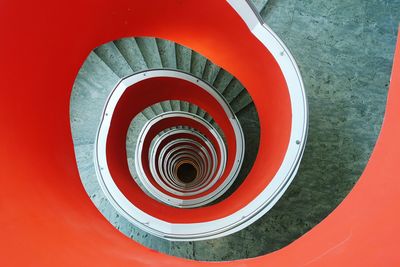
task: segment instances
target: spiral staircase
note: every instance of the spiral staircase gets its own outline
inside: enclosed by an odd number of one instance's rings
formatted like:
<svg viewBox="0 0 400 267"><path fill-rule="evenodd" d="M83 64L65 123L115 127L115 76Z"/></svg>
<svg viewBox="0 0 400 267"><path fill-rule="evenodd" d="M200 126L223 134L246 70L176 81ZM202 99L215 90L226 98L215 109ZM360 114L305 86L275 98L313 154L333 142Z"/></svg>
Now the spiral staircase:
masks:
<svg viewBox="0 0 400 267"><path fill-rule="evenodd" d="M194 241L216 239L244 229L269 210L289 185L297 170L305 143L307 124L307 114L304 90L299 72L289 52L278 39L275 45L280 58L287 57L290 61L285 68L292 101L287 108L297 114L292 120L291 139L296 138L287 149L286 161L270 183L263 184L259 181L269 181L269 177L258 177L252 183L263 187L263 197L259 196L231 215L218 214L218 203L222 204L243 184L250 172L256 159L260 142L260 125L256 107L250 94L237 78L195 50L165 39L148 37L131 37L112 41L95 48L89 55L79 71L72 90L70 115L72 132L79 171L86 190L97 207L113 225L126 235L147 246L163 252L185 257L179 250L171 252L172 241L180 241L178 246L189 246L194 250ZM265 6L266 0L247 5L247 12L255 14ZM285 137L285 126L273 127L271 122L270 129ZM273 161L274 155L270 154L266 167ZM280 107L273 112L285 113L284 108ZM279 124L287 125L284 114ZM111 158L118 159L118 164L110 163ZM208 207L208 213L203 212L204 207ZM127 136L124 141L119 136ZM119 146L125 141L124 148ZM285 102L281 96L283 107Z"/></svg>
<svg viewBox="0 0 400 267"><path fill-rule="evenodd" d="M336 194L331 184L314 180L296 180L308 135L308 106L302 77L292 54L282 41L263 21L289 3L263 0L244 1L236 0L219 1L207 0L200 7L197 1L158 1L151 7L143 1L122 1L116 5L103 1L62 6L60 14L50 1L42 10L30 5L29 12L19 9L20 22L15 22L13 12L6 8L11 16L3 16L17 26L24 22L24 37L42 41L31 45L33 53L21 49L14 59L6 53L2 64L6 88L2 106L6 131L2 132L2 172L7 179L1 179L2 194L0 201L3 243L0 261L7 266L154 266L188 266L216 264L230 266L357 266L398 265L397 249L398 235L394 233L400 219L396 216L398 189L397 168L399 99L398 52L395 59L384 125L369 164L357 184L343 202L323 221L321 216L299 231L291 223L280 236L264 238L265 226L281 227L286 217L275 210L287 207L286 213L306 214L292 203L313 199L306 192L319 195L313 187L319 185L321 195L328 186L332 195L347 194L342 188ZM324 114L330 107L315 111L316 99L326 104L314 84L328 83L332 77L306 64L299 64L310 88L311 118L311 142L300 177L308 171L316 145L323 147L316 139L315 131L335 121L338 113ZM312 212L329 213L337 204L326 205L325 197L321 197ZM26 66L36 63L21 79L19 58L26 56ZM345 67L335 64L335 71L347 78ZM371 81L384 81L378 68ZM4 33L20 44L13 30ZM292 47L294 38L287 32L287 45ZM315 125L320 115L326 120L325 125ZM271 244L264 249L258 249L265 240ZM339 171L345 172L338 157ZM293 18L294 28L302 26ZM230 262L206 263L200 261L224 261ZM295 46L296 56L303 50ZM329 140L336 130L324 137ZM334 49L346 44L337 42ZM360 141L353 139L352 148ZM350 110L344 103L343 112ZM17 2L8 6L18 7ZM22 250L24 257L17 256Z"/></svg>
<svg viewBox="0 0 400 267"><path fill-rule="evenodd" d="M163 253L169 247L164 240L156 239L145 232L139 235L131 234L140 232L140 228L131 223L124 223L126 219L110 203L97 179L102 175L95 160L95 145L98 140L97 132L104 119L105 107L119 85L141 77L149 80L163 77L191 81L212 96L223 109L235 130L236 147L229 143L221 128L210 114L194 103L173 98L149 105L143 109L132 118L126 136L126 153L130 174L142 191L152 198L167 205L183 208L193 208L214 204L229 196L243 182L250 170L257 154L259 142L259 125L257 111L250 95L240 82L229 73L198 53L184 46L160 38L138 37L118 40L99 46L91 52L82 67L76 79L71 98L71 123L78 165L83 183L89 195L108 220L127 235L153 248L164 247ZM227 148L237 150L233 170L217 190L197 199L193 197L208 191L220 180L225 171L228 158ZM147 176L142 161L150 161L147 166L154 183ZM149 140L148 136L159 123L163 124ZM155 94L162 94L161 89L152 89ZM186 86L178 83L173 86ZM144 151L149 154L143 157ZM136 100L132 105L138 105ZM181 123L175 122L183 119Z"/></svg>

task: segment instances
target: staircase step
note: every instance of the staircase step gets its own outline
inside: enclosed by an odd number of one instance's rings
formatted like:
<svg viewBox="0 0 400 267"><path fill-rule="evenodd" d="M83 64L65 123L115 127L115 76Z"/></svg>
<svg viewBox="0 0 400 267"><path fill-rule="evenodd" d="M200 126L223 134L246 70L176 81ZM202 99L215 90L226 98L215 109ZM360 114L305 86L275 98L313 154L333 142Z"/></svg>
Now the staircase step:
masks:
<svg viewBox="0 0 400 267"><path fill-rule="evenodd" d="M175 43L167 40L163 39L156 38L156 41L161 60L163 67L163 68L176 69L177 69ZM176 106L176 104L171 101L170 102L169 107L170 107L168 111L173 110L172 106Z"/></svg>
<svg viewBox="0 0 400 267"><path fill-rule="evenodd" d="M122 55L130 66L133 71L136 72L141 71L147 69L147 65L139 48L135 39L133 38L126 38L116 41L114 41L114 43L119 50Z"/></svg>
<svg viewBox="0 0 400 267"><path fill-rule="evenodd" d="M220 67L214 64L209 60L207 60L204 71L202 79L210 84L213 84L217 76L219 71L220 71Z"/></svg>
<svg viewBox="0 0 400 267"><path fill-rule="evenodd" d="M199 108L196 113L197 115L203 118L205 117L206 112L203 110Z"/></svg>
<svg viewBox="0 0 400 267"><path fill-rule="evenodd" d="M148 107L142 111L142 114L148 119L150 119L156 116L156 114L152 108L150 107Z"/></svg>
<svg viewBox="0 0 400 267"><path fill-rule="evenodd" d="M241 111L243 109L248 105L252 103L253 100L252 99L248 92L246 90L242 90L238 96L232 101L231 101L230 105L234 112L237 113Z"/></svg>
<svg viewBox="0 0 400 267"><path fill-rule="evenodd" d="M207 121L211 123L212 119L213 120L212 116L208 113L204 114L204 117L203 118Z"/></svg>
<svg viewBox="0 0 400 267"><path fill-rule="evenodd" d="M190 72L191 66L191 58L192 50L186 47L176 43L175 44L177 68L177 69L188 72ZM180 103L180 110L183 111L189 111L189 105L187 102L183 104L181 100Z"/></svg>
<svg viewBox="0 0 400 267"><path fill-rule="evenodd" d="M142 113L140 113L134 117L130 124L127 132L126 145L126 150L129 172L130 170L131 175L140 188L145 192L147 191L138 178L138 173L135 166L135 160L136 162L135 154L136 148L138 144L138 138L145 124L149 121L147 117Z"/></svg>
<svg viewBox="0 0 400 267"><path fill-rule="evenodd" d="M160 56L155 38L143 37L138 37L137 36L136 41L145 61L149 69L154 68L162 68L162 64Z"/></svg>
<svg viewBox="0 0 400 267"><path fill-rule="evenodd" d="M191 74L201 79L204 73L205 66L207 61L207 59L198 53L194 51L192 51L191 62L191 66L190 70ZM191 112L195 114L197 113L198 107L192 106L191 105L190 110Z"/></svg>
<svg viewBox="0 0 400 267"><path fill-rule="evenodd" d="M103 45L95 49L94 52L121 78L130 75L134 72L126 61L125 59L113 42L109 42L109 43Z"/></svg>
<svg viewBox="0 0 400 267"><path fill-rule="evenodd" d="M245 90L242 84L236 79L232 79L228 86L226 88L223 92L223 95L229 104L233 99L234 99L244 90Z"/></svg>
<svg viewBox="0 0 400 267"><path fill-rule="evenodd" d="M192 50L188 48L178 44L175 44L176 53L176 57L177 67L179 70L184 70L182 71L190 72L191 66L191 58Z"/></svg>
<svg viewBox="0 0 400 267"><path fill-rule="evenodd" d="M199 107L198 108L196 114L201 117L204 118L207 112L206 111Z"/></svg>
<svg viewBox="0 0 400 267"><path fill-rule="evenodd" d="M180 105L180 101L178 100L171 100L170 103L171 103L171 107L173 111L180 111L181 109Z"/></svg>
<svg viewBox="0 0 400 267"><path fill-rule="evenodd" d="M226 88L229 84L233 78L233 76L226 71L222 69L221 69L218 74L213 84L214 87L221 93L223 93Z"/></svg>
<svg viewBox="0 0 400 267"><path fill-rule="evenodd" d="M185 101L180 101L180 110L183 111L189 112L189 103Z"/></svg>
<svg viewBox="0 0 400 267"><path fill-rule="evenodd" d="M177 68L176 55L175 47L175 43L167 40L157 38L156 41L162 64L164 68L176 69Z"/></svg>
<svg viewBox="0 0 400 267"><path fill-rule="evenodd" d="M129 132L128 130L127 138L126 143L127 141L127 145L129 148L131 143L132 144L137 141L140 132L144 126L149 120L149 118L142 113L140 113L135 116L134 121L129 127Z"/></svg>
<svg viewBox="0 0 400 267"><path fill-rule="evenodd" d="M171 103L168 99L168 101L164 101L160 103L161 106L164 112L172 111L172 108Z"/></svg>
<svg viewBox="0 0 400 267"><path fill-rule="evenodd" d="M190 73L199 78L202 78L203 74L207 59L198 53L194 51L192 51L191 60Z"/></svg>
<svg viewBox="0 0 400 267"><path fill-rule="evenodd" d="M158 115L164 113L165 111L161 104L160 103L156 103L158 104L155 104L150 107L153 111L156 114L154 115Z"/></svg>
<svg viewBox="0 0 400 267"><path fill-rule="evenodd" d="M70 108L71 124L73 135L75 145L93 143L94 141L102 113L104 104L109 94L119 79L119 77L93 52L91 52L78 74L71 95L71 106Z"/></svg>
<svg viewBox="0 0 400 267"><path fill-rule="evenodd" d="M189 106L189 112L195 114L196 114L197 110L198 110L198 106L194 104L190 103Z"/></svg>
<svg viewBox="0 0 400 267"><path fill-rule="evenodd" d="M136 41L139 48L147 65L148 69L157 69L162 68L162 64L157 44L155 38L147 37L135 37ZM157 114L161 114L164 110L164 108L159 104L155 105L154 105L150 108Z"/></svg>

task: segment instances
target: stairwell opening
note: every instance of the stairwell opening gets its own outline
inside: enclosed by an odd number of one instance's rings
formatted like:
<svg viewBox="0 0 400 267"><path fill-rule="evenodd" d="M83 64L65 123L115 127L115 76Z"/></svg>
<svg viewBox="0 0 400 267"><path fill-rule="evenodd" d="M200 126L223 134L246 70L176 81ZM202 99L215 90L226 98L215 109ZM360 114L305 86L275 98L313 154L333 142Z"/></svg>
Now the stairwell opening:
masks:
<svg viewBox="0 0 400 267"><path fill-rule="evenodd" d="M195 167L195 166L190 163L184 163L180 165L179 165L177 169L177 178L182 182L187 184L193 182L196 178L198 173L196 168Z"/></svg>
<svg viewBox="0 0 400 267"><path fill-rule="evenodd" d="M71 122L78 166L85 189L92 200L110 222L123 233L141 244L164 253L184 258L193 258L187 252L191 250L198 252L203 252L202 246L207 242L212 246L220 242L226 243L229 239L221 238L205 241L172 241L163 239L148 233L130 223L122 216L107 202L103 192L97 182L93 166L93 148L99 123L99 115L107 101L109 94L121 80L132 75L153 70L175 70L192 75L212 88L215 94L225 99L243 131L245 144L243 163L235 181L225 193L207 206L212 206L229 197L244 181L251 170L258 152L260 141L260 126L258 112L251 96L239 80L227 71L195 51L180 44L158 38L146 37L133 37L113 41L95 48L89 55L82 67L77 77L71 99ZM138 135L147 122L158 116L170 112L186 112L194 116L198 116L209 124L222 138L222 142L226 145L225 134L215 118L207 110L191 101L179 100L171 95L172 99L156 103L146 108L133 118L126 135L126 145L127 161L133 182L137 183L137 175L134 167L135 159L134 154ZM202 177L207 174L206 165L195 162L186 162L182 161L173 168L169 168L170 174L178 181L190 187L202 184ZM215 261L224 259L218 256L209 254L201 260ZM190 126L175 126L176 130L190 130ZM156 137L160 138L164 132L160 132ZM173 249L178 245L182 250ZM217 164L210 159L209 164ZM139 185L142 191L146 190Z"/></svg>

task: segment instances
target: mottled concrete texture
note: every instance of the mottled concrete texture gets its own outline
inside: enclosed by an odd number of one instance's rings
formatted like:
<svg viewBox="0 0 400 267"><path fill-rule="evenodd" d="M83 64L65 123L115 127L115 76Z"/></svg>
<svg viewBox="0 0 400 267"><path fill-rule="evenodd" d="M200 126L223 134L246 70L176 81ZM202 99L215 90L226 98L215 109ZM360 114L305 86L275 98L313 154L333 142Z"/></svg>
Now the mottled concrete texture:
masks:
<svg viewBox="0 0 400 267"><path fill-rule="evenodd" d="M233 235L215 240L194 243L194 254L186 256L200 260L230 260L261 255L278 249L290 243L313 227L328 215L344 198L360 176L367 162L379 132L383 117L398 25L400 21L400 0L385 1L369 0L336 0L330 1L310 0L306 1L286 0L269 0L261 15L269 26L276 32L289 48L296 59L303 76L309 103L310 116L309 135L305 153L297 176L283 197L269 213L249 227Z"/></svg>
<svg viewBox="0 0 400 267"><path fill-rule="evenodd" d="M324 219L345 197L359 178L368 160L380 130L384 112L398 25L400 21L400 0L381 1L373 0L337 0L329 1L311 0L307 1L285 0L269 0L265 7L261 9L261 15L266 22L288 46L296 60L302 74L309 102L310 117L308 142L299 172L288 190L274 208L262 218L247 228L235 234L215 240L194 242L192 251L188 250L171 251L177 255L199 260L229 260L259 256L286 246Z"/></svg>
<svg viewBox="0 0 400 267"><path fill-rule="evenodd" d="M289 0L253 0L265 21L286 44L297 61L303 77L309 103L310 119L308 140L303 160L296 178L282 198L269 213L252 225L235 234L214 240L195 242L169 242L151 236L137 229L115 213L96 183L92 161L93 155L93 138L99 119L93 112L100 112L107 93L120 76L146 68L173 67L189 71L203 72L203 79L208 80L220 91L231 88L225 92L237 100L233 105L244 125L250 132L255 125L251 119L254 109L246 106L249 100L242 94L230 94L238 91L240 86L233 83L228 87L232 79L229 74L221 72L217 75L219 68L207 61L190 62L198 57L192 51L178 45L174 48L161 40L140 38L120 41L98 50L93 54L83 71L91 72L96 64L98 68L92 78L82 79L75 85L82 87L95 87L97 91L84 91L72 95L71 115L73 132L79 128L80 132L74 135L75 147L81 176L88 193L101 212L123 233L151 248L177 256L200 260L230 260L258 256L279 249L295 240L325 218L344 198L360 176L367 162L379 132L383 117L400 13L400 0L334 0L330 1L312 0L303 1ZM148 118L170 107L167 104L143 114ZM116 47L125 58L126 64L116 67L115 62L118 55ZM188 110L190 106L171 102L176 109ZM161 54L155 53L157 46ZM131 50L132 43L136 49Z"/></svg>

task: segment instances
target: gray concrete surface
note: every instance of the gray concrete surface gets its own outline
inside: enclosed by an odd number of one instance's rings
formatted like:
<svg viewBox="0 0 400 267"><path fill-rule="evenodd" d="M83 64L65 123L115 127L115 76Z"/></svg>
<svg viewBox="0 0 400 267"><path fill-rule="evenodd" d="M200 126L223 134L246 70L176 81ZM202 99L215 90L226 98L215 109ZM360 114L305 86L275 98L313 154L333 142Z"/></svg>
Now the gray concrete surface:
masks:
<svg viewBox="0 0 400 267"><path fill-rule="evenodd" d="M305 233L322 220L343 200L360 176L369 158L379 132L384 112L398 25L400 21L400 0L384 1L344 0L320 1L270 0L260 14L270 27L280 36L296 58L304 80L309 102L310 115L309 136L304 157L297 176L283 197L269 213L249 227L233 235L215 240L194 243L193 254L187 253L187 257L202 260L229 260L259 256L286 246Z"/></svg>

